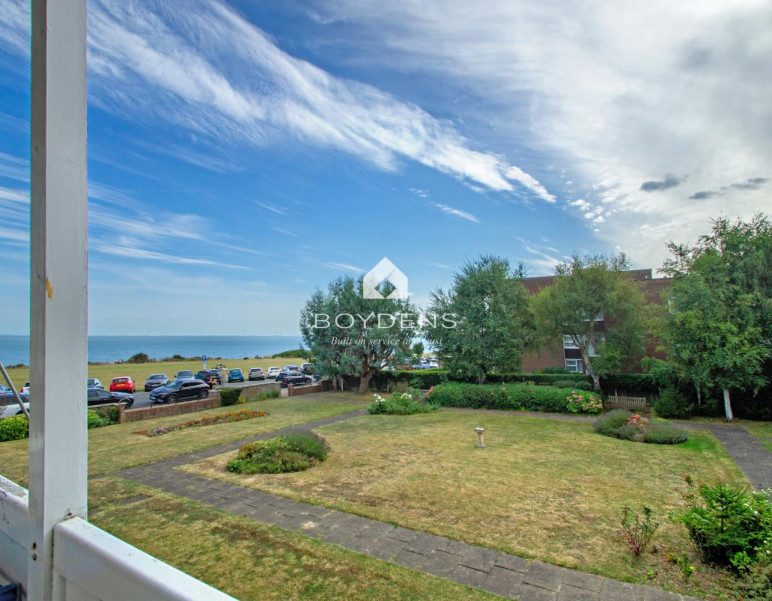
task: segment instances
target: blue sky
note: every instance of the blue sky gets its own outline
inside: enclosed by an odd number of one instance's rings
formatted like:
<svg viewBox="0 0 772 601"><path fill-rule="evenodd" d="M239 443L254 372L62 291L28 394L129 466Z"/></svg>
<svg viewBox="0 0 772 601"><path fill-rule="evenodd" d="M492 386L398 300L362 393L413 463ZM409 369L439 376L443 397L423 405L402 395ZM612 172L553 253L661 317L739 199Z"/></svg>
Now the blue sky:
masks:
<svg viewBox="0 0 772 601"><path fill-rule="evenodd" d="M449 285L454 269L483 252L525 262L531 275L544 275L573 253L626 251L636 267L658 267L666 256L666 241L693 242L715 216L746 217L772 207L772 5L762 1L668 2L562 2L488 1L479 6L460 0L411 1L184 2L95 0L89 3L89 325L91 334L297 334L299 310L312 291L341 275L362 275L386 255L408 275L413 302L425 306L430 290ZM0 333L27 334L29 302L29 3L1 0L0 31Z"/></svg>

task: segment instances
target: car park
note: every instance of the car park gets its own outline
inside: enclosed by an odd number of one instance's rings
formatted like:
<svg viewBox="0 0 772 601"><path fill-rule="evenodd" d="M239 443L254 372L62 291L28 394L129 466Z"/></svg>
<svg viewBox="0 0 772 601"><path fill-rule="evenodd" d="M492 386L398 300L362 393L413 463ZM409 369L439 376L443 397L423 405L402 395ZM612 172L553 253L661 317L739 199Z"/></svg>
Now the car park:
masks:
<svg viewBox="0 0 772 601"><path fill-rule="evenodd" d="M255 368L251 368L248 373L248 380L252 381L261 380L266 380L266 375L262 368L257 367Z"/></svg>
<svg viewBox="0 0 772 601"><path fill-rule="evenodd" d="M100 380L97 378L88 378L87 381L87 388L95 388L104 389L104 387Z"/></svg>
<svg viewBox="0 0 772 601"><path fill-rule="evenodd" d="M145 382L144 386L144 390L147 392L164 385L168 384L171 381L165 373L161 373L159 374L153 374L149 376Z"/></svg>
<svg viewBox="0 0 772 601"><path fill-rule="evenodd" d="M87 406L100 405L114 403L119 403L124 404L127 409L132 406L134 402L134 398L131 394L119 392L107 391L103 389L93 388L87 390Z"/></svg>
<svg viewBox="0 0 772 601"><path fill-rule="evenodd" d="M166 385L155 389L150 392L149 398L152 403L173 403L197 399L204 399L208 397L209 393L209 385L197 379L193 378L183 380L177 379Z"/></svg>
<svg viewBox="0 0 772 601"><path fill-rule="evenodd" d="M280 382L280 385L283 389L289 385L287 384L300 385L310 384L312 382L312 378L298 371L283 371L275 377L277 382Z"/></svg>
<svg viewBox="0 0 772 601"><path fill-rule="evenodd" d="M179 370L174 378L177 380L189 379L193 379L195 378L194 374L192 370Z"/></svg>
<svg viewBox="0 0 772 601"><path fill-rule="evenodd" d="M0 400L3 404L12 403L16 403L16 398L11 389L3 385L0 385ZM21 392L19 395L24 403L29 400L29 395L26 393L23 394Z"/></svg>
<svg viewBox="0 0 772 601"><path fill-rule="evenodd" d="M134 394L135 390L135 384L131 377L127 376L120 376L122 377L117 377L112 380L109 388L110 392L122 391Z"/></svg>
<svg viewBox="0 0 772 601"><path fill-rule="evenodd" d="M312 363L302 363L299 370L303 373L307 375L313 375L314 371L314 364Z"/></svg>
<svg viewBox="0 0 772 601"><path fill-rule="evenodd" d="M244 376L242 370L239 368L234 368L229 370L228 375L228 383L235 382L244 382Z"/></svg>
<svg viewBox="0 0 772 601"><path fill-rule="evenodd" d="M274 367L269 367L265 375L269 378L276 378L277 375L282 371L280 367L278 366L272 366Z"/></svg>
<svg viewBox="0 0 772 601"><path fill-rule="evenodd" d="M221 385L222 383L222 377L220 371L217 369L210 369L208 371L211 377L215 380L216 384Z"/></svg>

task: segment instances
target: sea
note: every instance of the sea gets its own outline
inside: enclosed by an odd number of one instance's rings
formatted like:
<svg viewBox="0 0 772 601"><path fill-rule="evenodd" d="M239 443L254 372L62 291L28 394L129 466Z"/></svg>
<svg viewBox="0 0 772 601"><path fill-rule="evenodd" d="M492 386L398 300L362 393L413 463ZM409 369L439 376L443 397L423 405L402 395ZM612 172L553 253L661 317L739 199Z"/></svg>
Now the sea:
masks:
<svg viewBox="0 0 772 601"><path fill-rule="evenodd" d="M211 335L209 336L88 336L88 361L94 363L112 363L127 360L136 353L145 353L152 359L162 359L176 355L199 358L204 355L212 359L228 359L261 357L303 347L301 336L227 336ZM22 335L0 335L0 360L6 367L20 364L29 365L29 337Z"/></svg>

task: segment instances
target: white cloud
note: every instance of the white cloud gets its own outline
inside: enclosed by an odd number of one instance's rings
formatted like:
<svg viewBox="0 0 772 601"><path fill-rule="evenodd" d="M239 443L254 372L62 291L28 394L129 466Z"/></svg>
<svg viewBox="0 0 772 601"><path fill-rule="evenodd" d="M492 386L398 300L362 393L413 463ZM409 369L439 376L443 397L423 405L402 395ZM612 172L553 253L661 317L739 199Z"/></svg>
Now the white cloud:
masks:
<svg viewBox="0 0 772 601"><path fill-rule="evenodd" d="M26 183L30 181L30 170L29 161L25 159L0 152L0 177L3 177Z"/></svg>
<svg viewBox="0 0 772 601"><path fill-rule="evenodd" d="M356 273L363 273L366 271L359 267L343 262L328 262L327 266L337 270L348 271Z"/></svg>
<svg viewBox="0 0 772 601"><path fill-rule="evenodd" d="M244 266L213 261L206 259L192 258L173 255L126 246L118 246L107 243L102 243L98 242L90 245L90 248L100 253L129 258L156 261L163 263L168 263L190 265L202 265L222 267L233 269L248 269Z"/></svg>
<svg viewBox="0 0 772 601"><path fill-rule="evenodd" d="M342 31L340 43L357 62L428 76L441 85L452 86L484 101L485 117L518 145L550 157L573 184L564 193L581 197L588 205L576 204L578 218L600 202L611 210L601 216L594 212L599 236L610 244L624 246L637 261L655 265L665 256L665 241L693 239L708 230L708 218L726 212L746 218L760 210L769 210L769 183L757 190L731 188L733 184L756 178L769 178L772 161L772 100L768 83L772 78L772 4L759 0L672 3L662 0L644 3L591 0L579 3L490 0L470 10L468 0L411 1L341 0L334 3L316 2L309 14L318 16L320 26L333 23ZM640 190L645 181L667 181L667 174L676 174L679 184L650 193ZM689 199L694 193L720 190L726 186L726 195ZM346 40L346 32L356 32L359 43ZM642 225L652 225L646 236L638 235Z"/></svg>
<svg viewBox="0 0 772 601"><path fill-rule="evenodd" d="M264 202L259 202L259 201L255 203L262 208L279 215L286 215L286 210L269 204Z"/></svg>
<svg viewBox="0 0 772 601"><path fill-rule="evenodd" d="M479 223L479 219L472 214L459 209L454 208L440 203L436 203L432 202L431 204L436 207L440 209L447 214L461 218L475 223Z"/></svg>
<svg viewBox="0 0 772 601"><path fill-rule="evenodd" d="M105 110L156 129L159 125L188 131L211 147L263 146L286 143L288 133L303 144L335 149L354 155L385 170L396 170L402 160L412 160L461 180L474 189L515 193L521 185L531 194L551 202L553 198L537 180L497 154L478 149L449 122L436 118L415 104L407 103L370 85L339 78L280 49L265 33L220 3L192 2L181 12L175 5L149 4L121 0L94 0L89 6L89 54L91 102ZM20 0L10 0L13 12L0 33L0 38L16 48L29 26ZM226 159L179 152L175 147L172 151L183 160L209 168L228 170L233 164Z"/></svg>

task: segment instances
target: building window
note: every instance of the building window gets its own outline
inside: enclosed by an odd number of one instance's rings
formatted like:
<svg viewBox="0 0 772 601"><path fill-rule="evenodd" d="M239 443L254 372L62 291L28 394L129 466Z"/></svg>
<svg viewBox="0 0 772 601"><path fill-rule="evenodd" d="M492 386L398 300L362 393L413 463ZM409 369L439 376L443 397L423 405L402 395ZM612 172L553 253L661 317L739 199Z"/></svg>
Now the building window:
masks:
<svg viewBox="0 0 772 601"><path fill-rule="evenodd" d="M577 373L582 373L582 363L581 359L565 359L565 369L570 372Z"/></svg>
<svg viewBox="0 0 772 601"><path fill-rule="evenodd" d="M579 347L574 343L573 338L571 335L564 335L563 338L563 348L566 349L578 349Z"/></svg>

